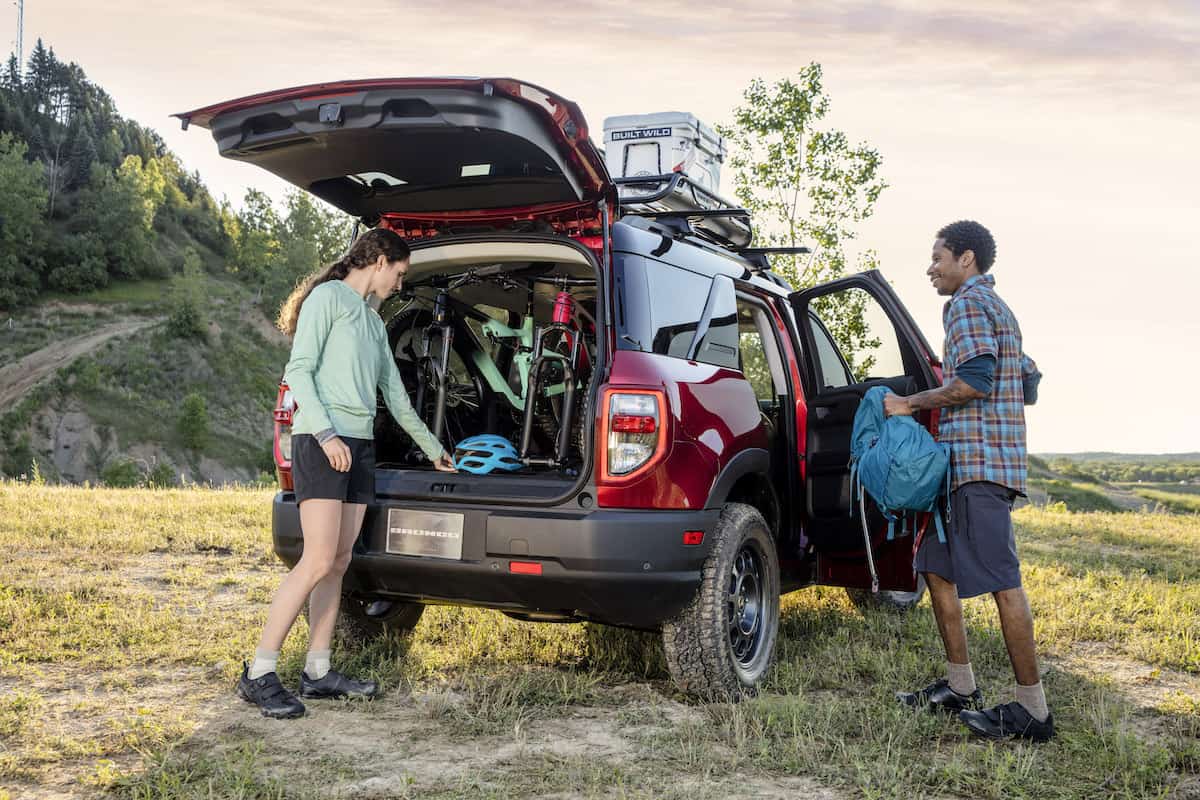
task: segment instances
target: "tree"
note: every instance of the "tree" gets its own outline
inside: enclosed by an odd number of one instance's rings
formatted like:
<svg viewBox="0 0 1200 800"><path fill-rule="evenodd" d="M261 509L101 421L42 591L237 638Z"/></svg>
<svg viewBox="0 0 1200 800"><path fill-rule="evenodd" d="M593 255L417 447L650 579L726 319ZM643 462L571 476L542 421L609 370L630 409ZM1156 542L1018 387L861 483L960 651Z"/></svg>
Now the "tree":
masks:
<svg viewBox="0 0 1200 800"><path fill-rule="evenodd" d="M864 143L852 145L844 132L818 127L830 109L830 100L823 88L821 66L814 61L792 78L782 79L769 86L761 79L754 79L743 94L743 103L734 109L734 125L719 127L732 146L730 162L738 201L754 215L757 240L768 246L808 246L816 250L811 257L777 255L772 258L773 268L800 289L842 276L846 270L845 245L855 238L855 227L873 213L875 203L886 184L878 174L882 159L878 152ZM856 353L872 343L862 321L862 297L847 295L830 298L818 310L845 353ZM875 252L867 251L860 259L860 269L877 268Z"/></svg>
<svg viewBox="0 0 1200 800"><path fill-rule="evenodd" d="M180 415L177 422L177 427L184 445L188 449L197 453L202 452L209 442L209 423L206 404L204 397L197 393L190 393L184 399L181 405Z"/></svg>
<svg viewBox="0 0 1200 800"><path fill-rule="evenodd" d="M20 92L23 88L19 62L15 54L11 54L4 69L2 77L0 77L0 87L11 92Z"/></svg>
<svg viewBox="0 0 1200 800"><path fill-rule="evenodd" d="M0 132L0 308L10 308L31 299L39 289L42 267L41 250L45 235L44 215L47 201L42 164L25 161L27 146L10 134Z"/></svg>
<svg viewBox="0 0 1200 800"><path fill-rule="evenodd" d="M205 309L203 269L198 255L194 250L190 250L185 254L181 273L173 278L170 293L167 329L170 334L178 338L204 340L207 335L207 316Z"/></svg>

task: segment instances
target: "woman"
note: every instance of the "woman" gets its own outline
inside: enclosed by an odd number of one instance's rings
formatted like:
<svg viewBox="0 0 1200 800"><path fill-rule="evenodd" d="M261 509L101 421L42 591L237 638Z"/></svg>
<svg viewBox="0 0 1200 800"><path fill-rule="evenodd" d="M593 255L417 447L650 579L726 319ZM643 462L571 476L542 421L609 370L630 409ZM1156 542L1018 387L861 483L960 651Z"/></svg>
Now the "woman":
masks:
<svg viewBox="0 0 1200 800"><path fill-rule="evenodd" d="M283 687L275 671L280 648L307 598L309 605L309 652L299 685L302 698L373 697L379 689L374 682L354 680L330 669L330 645L341 596L341 583L361 527L367 503L375 501L373 426L378 386L394 418L441 471L455 471L451 458L413 410L394 361L383 320L365 301L371 293L382 300L398 289L409 264L410 249L401 237L387 229L372 229L356 239L346 256L298 287L283 305L278 326L295 339L284 377L298 403L292 430L292 469L304 543L302 557L282 582L273 599L252 666L245 666L237 687L240 697L259 706L265 716L288 718L302 716L306 709L299 699Z"/></svg>

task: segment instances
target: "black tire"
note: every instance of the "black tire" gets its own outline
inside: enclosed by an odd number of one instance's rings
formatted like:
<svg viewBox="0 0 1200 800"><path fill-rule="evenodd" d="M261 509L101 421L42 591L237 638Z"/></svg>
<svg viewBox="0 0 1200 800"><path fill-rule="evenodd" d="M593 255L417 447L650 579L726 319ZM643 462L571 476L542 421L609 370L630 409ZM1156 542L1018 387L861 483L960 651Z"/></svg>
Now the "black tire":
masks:
<svg viewBox="0 0 1200 800"><path fill-rule="evenodd" d="M752 506L731 502L724 506L717 526L712 532L712 549L702 569L701 582L695 598L679 617L663 626L662 637L668 669L676 685L683 691L707 700L737 700L754 694L773 661L779 622L780 583L778 558L773 540L761 513Z"/></svg>
<svg viewBox="0 0 1200 800"><path fill-rule="evenodd" d="M924 596L927 589L926 582L923 575L918 575L916 589L910 592L886 590L881 590L876 595L868 590L858 589L846 589L846 593L853 604L861 611L865 612L869 609L886 609L899 612L907 612L916 607Z"/></svg>
<svg viewBox="0 0 1200 800"><path fill-rule="evenodd" d="M343 594L335 627L335 637L345 646L356 648L364 646L383 636L393 633L407 634L413 630L421 618L425 609L424 604L386 600L364 600ZM304 612L307 620L309 611L306 603Z"/></svg>

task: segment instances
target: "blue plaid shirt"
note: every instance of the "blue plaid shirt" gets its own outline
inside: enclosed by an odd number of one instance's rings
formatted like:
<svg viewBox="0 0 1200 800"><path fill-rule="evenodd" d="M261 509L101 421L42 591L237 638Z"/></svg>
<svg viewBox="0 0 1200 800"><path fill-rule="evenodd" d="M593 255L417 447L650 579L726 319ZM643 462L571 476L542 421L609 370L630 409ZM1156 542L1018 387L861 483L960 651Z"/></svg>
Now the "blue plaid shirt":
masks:
<svg viewBox="0 0 1200 800"><path fill-rule="evenodd" d="M991 355L997 360L991 394L962 405L943 409L939 423L939 439L951 445L951 479L953 488L975 481L994 482L1024 494L1026 490L1027 458L1023 379L1037 371L1034 362L1023 353L1021 332L1015 316L994 290L995 278L985 273L968 279L945 305L943 312L945 335L943 366L944 386L954 382L957 368L976 356Z"/></svg>

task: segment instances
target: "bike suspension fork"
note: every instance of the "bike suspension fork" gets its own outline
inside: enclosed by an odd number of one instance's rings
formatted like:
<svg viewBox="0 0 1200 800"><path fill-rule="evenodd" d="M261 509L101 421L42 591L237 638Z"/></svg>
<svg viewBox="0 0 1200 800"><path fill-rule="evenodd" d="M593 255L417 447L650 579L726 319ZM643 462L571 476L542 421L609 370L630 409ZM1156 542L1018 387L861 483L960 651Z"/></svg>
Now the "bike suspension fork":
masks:
<svg viewBox="0 0 1200 800"><path fill-rule="evenodd" d="M435 297L434 320L425 332L424 361L434 376L435 402L431 431L437 439L441 440L445 424L446 399L450 356L453 344L453 329L449 319L448 296L446 292L441 292ZM416 408L420 414L424 409L426 385L425 380L418 380ZM436 362L430 354L435 335L440 346Z"/></svg>

